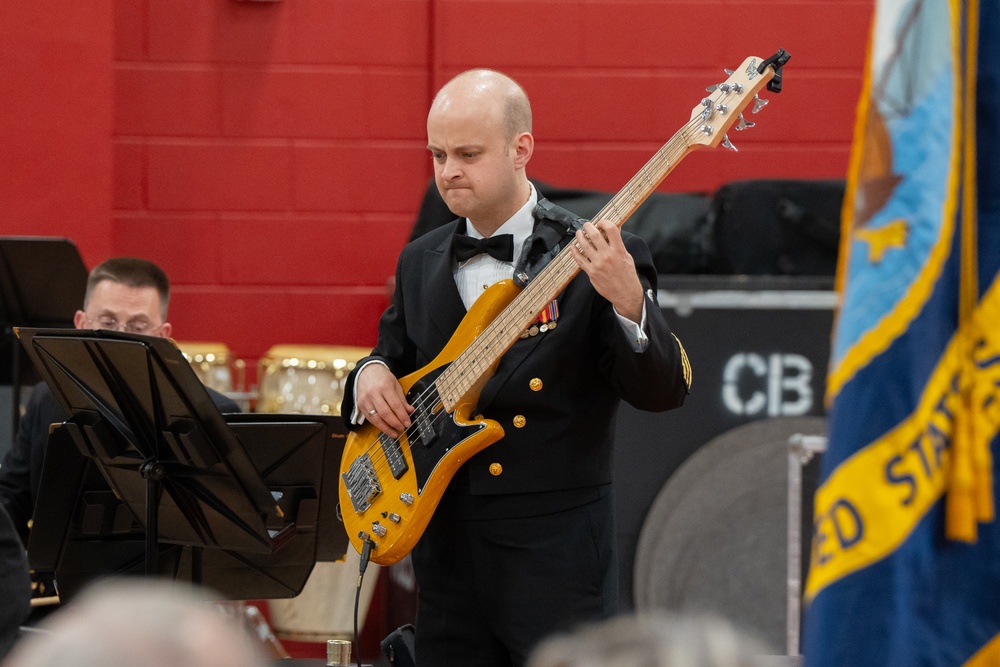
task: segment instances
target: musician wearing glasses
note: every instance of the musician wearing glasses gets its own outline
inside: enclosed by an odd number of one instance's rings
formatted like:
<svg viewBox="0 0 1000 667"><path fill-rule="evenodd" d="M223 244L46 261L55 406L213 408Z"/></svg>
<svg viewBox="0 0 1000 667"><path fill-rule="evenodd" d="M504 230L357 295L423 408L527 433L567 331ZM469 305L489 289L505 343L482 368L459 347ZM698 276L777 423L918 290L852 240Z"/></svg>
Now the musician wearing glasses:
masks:
<svg viewBox="0 0 1000 667"><path fill-rule="evenodd" d="M525 91L509 77L491 70L469 70L448 82L433 100L427 121L428 145L438 190L457 220L414 239L402 251L397 266L393 302L380 321L376 348L350 376L342 410L361 435L372 427L394 439L406 431L411 450L436 457L446 446L434 400L409 400L398 379L418 372L456 344L488 354L489 342L472 348L472 338L455 342L466 328L463 319L484 292L500 280L537 277L517 298L546 283L541 272L551 266L568 273L568 285L544 293L539 306L532 303L507 339L497 338L498 346L507 350L479 393L474 412L502 425L504 436L459 466L411 554L419 590L415 644L417 664L438 667L520 667L539 639L584 621L610 616L617 611L617 568L611 485L614 420L621 399L641 409L661 411L682 405L690 380L686 357L655 302L656 272L646 244L606 220L586 222L540 197L525 174L532 152L531 111ZM367 522L375 544L393 533L397 514ZM368 487L356 491L355 513L365 508ZM503 321L516 300L491 322ZM448 367L466 366L464 356ZM404 493L410 504L424 500Z"/></svg>
<svg viewBox="0 0 1000 667"><path fill-rule="evenodd" d="M169 280L161 268L145 259L126 257L109 258L89 273L82 310L75 312L74 325L76 329L96 329L118 331L166 338L170 336L173 326L166 320L170 296ZM29 531L29 523L35 507L50 424L64 421L68 417L44 381L32 390L13 445L0 466L0 502L10 515L25 545ZM221 412L239 412L236 402L210 389L209 393Z"/></svg>

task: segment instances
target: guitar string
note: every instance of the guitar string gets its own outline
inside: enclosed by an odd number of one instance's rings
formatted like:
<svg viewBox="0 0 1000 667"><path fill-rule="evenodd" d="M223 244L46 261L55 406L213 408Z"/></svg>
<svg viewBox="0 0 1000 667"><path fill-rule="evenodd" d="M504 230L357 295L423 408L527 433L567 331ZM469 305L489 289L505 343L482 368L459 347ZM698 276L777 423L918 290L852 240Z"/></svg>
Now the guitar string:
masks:
<svg viewBox="0 0 1000 667"><path fill-rule="evenodd" d="M461 355L452 362L430 386L419 394L413 404L415 417L403 435L392 439L387 443L400 449L409 448L413 460L413 447L409 444L415 433L419 439L421 427L433 429L439 419L451 417L445 409L435 410L442 401L438 390L440 382L450 383L456 374L461 378L471 370L476 371L473 382L477 381L483 370L493 364L502 353L487 364L481 360L482 353L478 348L488 348L492 343L510 339L509 335L502 336L510 326L509 321L520 315L522 308L514 308L520 302L532 302L533 292L544 291L545 297L537 308L531 308L530 320L551 298L550 283L569 282L579 270L567 246L557 254L543 272L523 290L471 344ZM623 200L635 199L636 191L651 193L655 186L650 187L649 170L654 163L664 163L655 166L668 170L655 183L661 182L680 158L687 145L679 147L671 146L679 136L687 136L695 126L694 133L701 133L702 118L696 115L671 140L667 142L593 219L614 219L619 226L624 223L622 209L632 205L623 206ZM391 467L381 433L370 445L366 451L377 475L385 473ZM425 411L430 417L425 426L420 421ZM464 357L471 357L473 363L463 362ZM563 275L568 269L569 276ZM520 326L516 335L520 335ZM404 455L400 452L396 456Z"/></svg>
<svg viewBox="0 0 1000 667"><path fill-rule="evenodd" d="M451 415L446 411L436 409L441 402L439 385L455 383L471 370L475 372L474 381L480 377L482 370L495 362L495 358L486 363L481 360L482 354L477 348L489 348L492 343L510 339L511 319L523 320L522 311L530 310L529 321L550 299L553 290L552 283L569 282L579 270L568 248L564 248L550 263L549 267L530 283L508 308L504 309L485 331L470 344L469 348L445 369L435 382L421 393L414 402L414 421L404 432L406 443L399 436L386 443L402 449L408 445L413 459L411 440L425 428L434 428L438 420ZM648 172L651 164L664 162L664 157L669 157L662 169L676 163L674 158L684 151L672 147L673 139L658 152L594 218L622 220L622 199L635 199L636 191L650 190ZM380 434L366 451L378 475L392 467ZM531 297L539 290L546 295L536 309ZM515 307L518 301L532 303L527 309ZM467 355L475 361L462 363ZM689 125L701 119L691 119ZM522 327L518 326L517 336Z"/></svg>
<svg viewBox="0 0 1000 667"><path fill-rule="evenodd" d="M451 413L443 409L435 410L442 401L439 389L440 383L457 384L470 370L475 372L472 383L479 380L483 371L497 361L515 341L523 327L517 325L517 335L512 338L508 330L512 320L521 321L524 317L524 303L531 303L528 323L551 298L553 284L559 285L559 292L579 271L567 245L532 282L527 285L515 298L459 356L447 366L433 383L419 394L413 404L415 417L402 435L391 439L387 444L395 445L401 451L394 456L403 456L403 449L407 447L413 460L412 446L408 443L425 428L433 429L439 419L450 417ZM683 156L684 150L693 149L695 141L676 146L676 139L704 134L701 128L705 121L700 115L695 115L662 147L649 160L593 219L615 220L618 226L624 225L627 208L629 216L667 175ZM368 455L376 474L385 473L391 466L383 444L384 434L379 434L361 455ZM494 343L502 343L506 348L487 363L482 360L482 348L487 348ZM667 170L653 182L650 177L651 166ZM546 297L535 307L536 301L532 300L540 290ZM430 416L425 426L420 422L425 412ZM645 193L639 201L633 203L637 193ZM727 93L714 102L720 104ZM468 384L460 396L473 384Z"/></svg>

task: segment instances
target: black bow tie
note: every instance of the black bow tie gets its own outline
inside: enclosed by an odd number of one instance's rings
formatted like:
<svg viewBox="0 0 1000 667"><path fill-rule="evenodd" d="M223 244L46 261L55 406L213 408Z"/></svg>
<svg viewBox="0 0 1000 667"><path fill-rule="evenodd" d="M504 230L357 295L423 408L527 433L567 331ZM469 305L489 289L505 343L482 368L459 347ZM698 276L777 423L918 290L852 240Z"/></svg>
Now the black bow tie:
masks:
<svg viewBox="0 0 1000 667"><path fill-rule="evenodd" d="M464 234L456 234L453 241L456 259L460 262L466 261L482 253L487 253L499 261L511 262L513 258L513 234L507 234L497 235L482 239L476 239Z"/></svg>

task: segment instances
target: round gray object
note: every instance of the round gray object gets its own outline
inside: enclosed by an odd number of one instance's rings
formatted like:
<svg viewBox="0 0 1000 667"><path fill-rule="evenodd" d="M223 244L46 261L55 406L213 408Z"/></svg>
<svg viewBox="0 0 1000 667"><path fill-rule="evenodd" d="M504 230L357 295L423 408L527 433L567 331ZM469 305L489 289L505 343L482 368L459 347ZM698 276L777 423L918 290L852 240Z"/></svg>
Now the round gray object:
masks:
<svg viewBox="0 0 1000 667"><path fill-rule="evenodd" d="M688 458L665 483L646 516L638 542L634 572L634 597L637 610L662 609L685 613L710 613L728 620L778 650L786 645L787 625L788 489L789 439L795 434L824 435L827 421L821 417L796 417L760 420L732 429L709 441Z"/></svg>

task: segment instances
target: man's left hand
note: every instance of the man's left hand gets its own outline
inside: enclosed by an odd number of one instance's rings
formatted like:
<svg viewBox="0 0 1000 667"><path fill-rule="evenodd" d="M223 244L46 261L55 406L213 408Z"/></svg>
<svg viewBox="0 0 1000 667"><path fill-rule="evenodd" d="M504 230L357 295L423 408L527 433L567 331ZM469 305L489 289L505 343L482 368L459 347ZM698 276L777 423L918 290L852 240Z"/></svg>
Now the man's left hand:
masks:
<svg viewBox="0 0 1000 667"><path fill-rule="evenodd" d="M596 291L611 302L618 314L637 323L641 320L643 310L643 292L632 257L625 247L619 227L608 221L586 222L576 233L575 239L570 245L572 255L579 266L588 276Z"/></svg>

